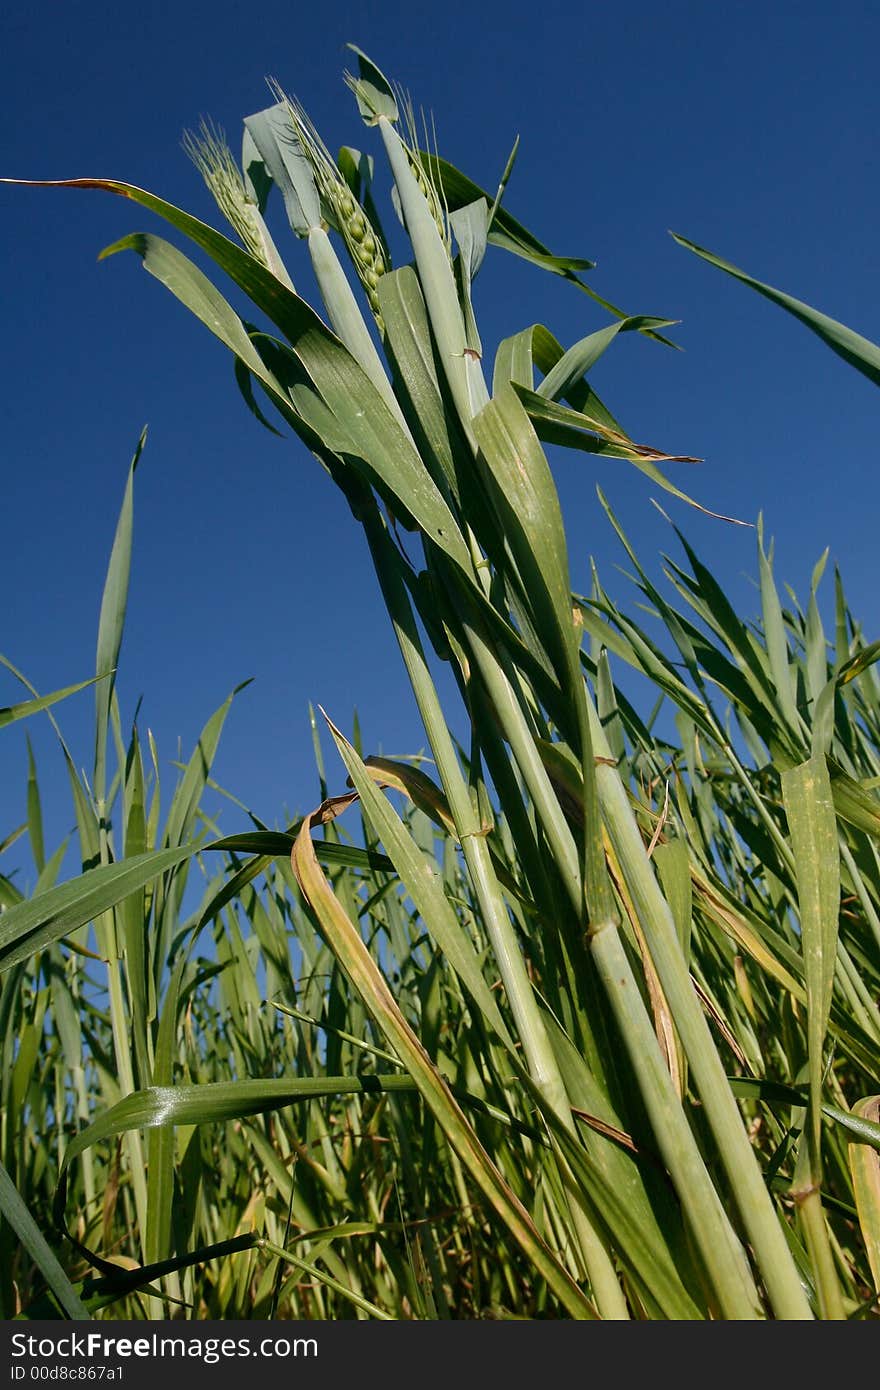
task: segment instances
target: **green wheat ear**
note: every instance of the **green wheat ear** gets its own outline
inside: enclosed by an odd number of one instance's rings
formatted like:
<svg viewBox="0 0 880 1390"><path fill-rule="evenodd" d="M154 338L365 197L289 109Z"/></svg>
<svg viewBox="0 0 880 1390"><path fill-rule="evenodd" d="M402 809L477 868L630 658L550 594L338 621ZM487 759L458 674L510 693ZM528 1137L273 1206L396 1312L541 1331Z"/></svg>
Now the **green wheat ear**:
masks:
<svg viewBox="0 0 880 1390"><path fill-rule="evenodd" d="M186 130L181 143L184 150L202 176L219 209L249 253L257 260L291 288L291 282L258 208L248 193L243 175L228 144L222 127L217 126L209 119L201 118L198 135Z"/></svg>
<svg viewBox="0 0 880 1390"><path fill-rule="evenodd" d="M278 99L286 105L300 147L310 164L321 199L322 209L327 219L341 234L358 276L366 292L370 307L380 332L384 334L384 326L379 307L377 288L380 277L390 268L381 243L365 210L354 196L349 185L308 114L298 100L285 94L278 84L273 82L270 86Z"/></svg>
<svg viewBox="0 0 880 1390"><path fill-rule="evenodd" d="M202 176L217 205L248 251L263 264L267 263L258 224L259 212L248 196L243 177L225 137L225 132L208 119L202 118L198 135L186 130L182 142L182 147Z"/></svg>

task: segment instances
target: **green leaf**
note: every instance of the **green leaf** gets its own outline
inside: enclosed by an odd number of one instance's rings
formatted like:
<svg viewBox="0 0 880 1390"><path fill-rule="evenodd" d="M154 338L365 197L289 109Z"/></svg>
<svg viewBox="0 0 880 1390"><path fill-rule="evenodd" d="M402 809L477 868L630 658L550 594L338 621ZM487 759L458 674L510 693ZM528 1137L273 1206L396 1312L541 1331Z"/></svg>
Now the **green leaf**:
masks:
<svg viewBox="0 0 880 1390"><path fill-rule="evenodd" d="M578 272L594 268L595 262L583 258L555 255L526 228L508 213L504 207L495 208L488 236L489 242L523 258L538 267L569 280L615 318L625 319L631 316L603 298L581 279ZM450 212L483 198L494 208L493 196L447 161L429 151L419 150L419 157L427 173L439 186ZM647 336L672 347L677 345L646 326L641 330Z"/></svg>
<svg viewBox="0 0 880 1390"><path fill-rule="evenodd" d="M549 465L532 426L512 387L504 387L474 420L474 428L487 468L487 481L503 534L507 537L527 591L533 619L552 658L562 688L570 684L577 659L577 640L572 614L571 591L565 535L557 493Z"/></svg>
<svg viewBox="0 0 880 1390"><path fill-rule="evenodd" d="M862 649L854 656L840 667L837 673L837 683L842 686L852 681L880 659L880 641L875 641Z"/></svg>
<svg viewBox="0 0 880 1390"><path fill-rule="evenodd" d="M535 368L545 376L552 373L565 354L561 344L547 328L540 324L534 324L500 343L496 356L493 379L493 394L497 395L501 387L508 382L533 392ZM572 409L588 417L593 423L591 427L610 438L631 443L626 433L586 380L580 377L570 385L564 394Z"/></svg>
<svg viewBox="0 0 880 1390"><path fill-rule="evenodd" d="M878 1102L876 1096L872 1114L870 1100L858 1102L850 1112L828 1105L822 1106L823 1114L832 1119L859 1143L868 1146L876 1151L880 1151L880 1122L878 1122Z"/></svg>
<svg viewBox="0 0 880 1390"><path fill-rule="evenodd" d="M270 859L289 859L297 834L289 832L255 831L240 833L207 843L202 847L203 851L219 850L234 853L256 854L265 858L267 865ZM315 841L315 851L320 861L328 867L352 869L364 872L377 870L381 872L391 872L394 866L388 857L378 852L340 843ZM297 823L296 832L300 829Z"/></svg>
<svg viewBox="0 0 880 1390"><path fill-rule="evenodd" d="M162 216L204 249L286 336L321 398L358 456L401 502L401 508L419 521L433 542L469 573L470 559L464 540L413 446L362 369L311 308L257 260L214 229L145 190L113 180L81 179L58 181L30 181L36 186L102 189L133 200ZM204 322L222 337L225 331L235 332L234 350L262 381L266 370L242 339L243 327L235 315L237 329L230 318L232 311L204 277L193 285L180 280L180 260L168 270L182 294L190 293L205 311ZM143 237L126 238L105 253L127 248L141 252ZM278 392L277 382L269 380L270 393ZM216 328L212 325L212 314L221 316Z"/></svg>
<svg viewBox="0 0 880 1390"><path fill-rule="evenodd" d="M692 899L692 884L687 842L679 836L656 845L653 856L665 895L670 907L685 959L689 962L691 957Z"/></svg>
<svg viewBox="0 0 880 1390"><path fill-rule="evenodd" d="M234 698L252 682L248 680L236 686L224 702L205 724L179 785L175 791L166 821L165 840L170 847L181 844L191 836L195 825L197 813L214 760L224 724Z"/></svg>
<svg viewBox="0 0 880 1390"><path fill-rule="evenodd" d="M67 1317L74 1320L90 1320L90 1315L41 1232L34 1219L4 1167L0 1166L0 1210L29 1256L37 1266Z"/></svg>
<svg viewBox="0 0 880 1390"><path fill-rule="evenodd" d="M542 267L573 281L595 299L599 299L579 278L576 272L594 268L595 262L584 258L553 255L548 248L502 207L497 206L488 235L489 241ZM493 197L447 161L429 152L419 150L419 156L428 174L436 178L451 212L485 199L487 206L495 206Z"/></svg>
<svg viewBox="0 0 880 1390"><path fill-rule="evenodd" d="M477 954L447 898L433 861L424 854L375 783L383 780L382 767L372 768L364 764L353 747L328 719L330 731L363 805L366 817L376 835L384 844L396 871L418 911L427 930L458 976L490 1027L512 1054L516 1050L494 997L483 975Z"/></svg>
<svg viewBox="0 0 880 1390"><path fill-rule="evenodd" d="M837 825L829 773L825 758L820 755L781 773L782 791L796 867L799 912L808 1010L807 1037L815 1148L818 1154L821 1099L824 1068L824 1046L829 1021L834 980L840 897L840 864Z"/></svg>
<svg viewBox="0 0 880 1390"><path fill-rule="evenodd" d="M119 905L117 914L118 934L122 945L130 1001L133 1048L137 1065L136 1074L140 1084L147 1084L150 1078L149 1049L149 1021L155 1017L155 978L148 965L149 909L145 890L138 890ZM123 794L124 836L124 850L126 858L145 853L152 847L147 840L144 773L140 744L135 726L125 761L125 778Z"/></svg>
<svg viewBox="0 0 880 1390"><path fill-rule="evenodd" d="M48 695L6 707L0 707L0 728L24 718L43 711L60 701L94 684L96 680L108 678L104 675L81 682L56 691ZM0 654L0 662L15 673L15 668Z"/></svg>
<svg viewBox="0 0 880 1390"><path fill-rule="evenodd" d="M267 419L261 410L254 395L252 374L239 358L234 358L234 373L237 386L247 407L261 425L277 437L284 438L283 434Z"/></svg>
<svg viewBox="0 0 880 1390"><path fill-rule="evenodd" d="M281 1078L260 1078L229 1082L185 1083L164 1087L148 1087L124 1097L74 1137L66 1151L61 1171L64 1179L71 1163L90 1147L133 1130L218 1123L269 1113L288 1106L330 1097L418 1093L419 1087L414 1077L396 1072L345 1076L327 1075ZM457 1087L456 1094L466 1105L539 1143L546 1142L541 1132L512 1118L508 1113ZM281 1010L301 1018L296 1010Z"/></svg>
<svg viewBox="0 0 880 1390"><path fill-rule="evenodd" d="M161 238L137 234L115 244L106 254L130 248L143 257L144 265L217 335L262 383L277 403L310 412L309 424L334 452L349 455L360 469L423 528L431 540L468 571L470 560L457 524L413 446L374 387L348 352L327 335L323 344L315 343L316 357L310 357L323 397L286 390L278 376L266 366L266 354L260 355L240 319L207 278L188 259ZM277 358L278 371L284 371L284 362Z"/></svg>
<svg viewBox="0 0 880 1390"><path fill-rule="evenodd" d="M849 1160L858 1217L876 1293L880 1294L880 1155L862 1143L849 1143ZM854 1115L880 1129L880 1096L874 1095L860 1100L853 1108Z"/></svg>
<svg viewBox="0 0 880 1390"><path fill-rule="evenodd" d="M603 457L619 459L629 462L666 492L706 515L741 526L751 524L710 510L674 484L661 472L657 462L700 462L693 457L667 454L634 443L618 430L609 429L602 420L548 399L520 384L514 384L513 388L524 407L541 441Z"/></svg>
<svg viewBox="0 0 880 1390"><path fill-rule="evenodd" d="M245 130L249 133L266 169L282 195L291 229L299 236L306 236L310 229L321 225L321 205L312 167L301 147L286 101L281 101L244 119Z"/></svg>
<svg viewBox="0 0 880 1390"><path fill-rule="evenodd" d="M42 874L45 864L45 856L42 813L35 763L30 738L26 737L28 760L27 808L28 812L27 827L34 861L38 874Z"/></svg>
<svg viewBox="0 0 880 1390"><path fill-rule="evenodd" d="M753 289L791 314L813 332L834 352L875 384L880 386L880 347L837 321L785 293L755 279L739 268L682 236L672 233L673 239L679 244Z"/></svg>
<svg viewBox="0 0 880 1390"><path fill-rule="evenodd" d="M147 1151L148 1204L144 1248L148 1262L161 1261L170 1255L174 1189L174 1134L169 1127L161 1127L150 1130ZM157 1036L152 1081L153 1088L170 1088L174 1078L174 1068L178 1053L177 1038L178 1011L181 981L188 962L183 952L173 971L164 994Z"/></svg>
<svg viewBox="0 0 880 1390"><path fill-rule="evenodd" d="M802 731L802 723L796 707L794 685L781 606L773 578L772 559L764 551L763 519L759 515L757 534L764 635L772 679L782 713L790 729L797 735Z"/></svg>
<svg viewBox="0 0 880 1390"><path fill-rule="evenodd" d="M210 329L264 385L271 395L287 403L287 396L282 386L267 369L241 319L204 273L170 243L154 235L136 233L125 237L108 247L101 254L102 260L125 250L134 251L143 261L145 269L167 287L175 297Z"/></svg>
<svg viewBox="0 0 880 1390"><path fill-rule="evenodd" d="M623 318L616 323L587 336L568 349L538 387L538 393L551 401L567 396L568 392L591 370L620 332L658 328L670 325L673 321L642 316Z"/></svg>
<svg viewBox="0 0 880 1390"><path fill-rule="evenodd" d="M105 1272L101 1278L90 1277L77 1283L74 1288L89 1316L111 1305L126 1296L141 1290L153 1292L158 1297L162 1296L152 1286L155 1281L167 1275L201 1264L249 1249L258 1244L260 1238L255 1232L249 1233L196 1249L157 1264L127 1269L100 1262ZM58 1308L49 1295L43 1295L34 1300L18 1317L25 1320L50 1320L58 1318Z"/></svg>
<svg viewBox="0 0 880 1390"><path fill-rule="evenodd" d="M829 759L828 763L834 807L841 819L876 838L880 838L880 799L843 771L835 761Z"/></svg>
<svg viewBox="0 0 880 1390"><path fill-rule="evenodd" d="M484 198L450 213L450 223L459 248L458 266L465 320L465 328L468 350L482 357L482 346L472 305L472 283L483 261L487 243L489 210Z"/></svg>
<svg viewBox="0 0 880 1390"><path fill-rule="evenodd" d="M121 862L92 868L78 878L9 908L0 915L0 971L5 971L50 943L85 925L160 874L180 863L195 852L195 846L187 845L148 853Z"/></svg>
<svg viewBox="0 0 880 1390"><path fill-rule="evenodd" d="M242 139L242 171L246 190L249 197L256 205L261 215L264 214L273 181L245 122Z"/></svg>
<svg viewBox="0 0 880 1390"><path fill-rule="evenodd" d="M145 427L140 436L129 470L122 506L118 520L106 576L100 613L96 657L96 713L94 795L98 804L104 800L106 785L106 749L110 711L123 632L128 592L132 548L134 475L145 445L147 432ZM100 679L102 672L112 673L106 681Z"/></svg>
<svg viewBox="0 0 880 1390"><path fill-rule="evenodd" d="M358 57L358 78L346 75L347 83L354 91L361 116L367 124L374 124L379 117L383 116L394 123L398 118L398 108L392 85L380 70L361 49L349 42L346 46Z"/></svg>
<svg viewBox="0 0 880 1390"><path fill-rule="evenodd" d="M532 326L505 339L498 346L494 362L492 391L495 396L503 386L509 384L521 386L530 391L534 391L535 380L534 371L533 337L536 326Z"/></svg>
<svg viewBox="0 0 880 1390"><path fill-rule="evenodd" d="M380 276L377 288L378 300L386 331L385 345L396 372L398 393L419 450L435 481L442 482L454 498L457 494L458 483L454 458L456 450L461 448L461 437L451 411L446 408L434 357L432 340L427 311L417 275L410 265Z"/></svg>
<svg viewBox="0 0 880 1390"><path fill-rule="evenodd" d="M530 1216L480 1142L443 1077L406 1020L383 975L350 918L318 868L309 831L313 822L321 822L325 812L321 807L304 824L294 848L293 863L300 888L320 924L321 932L375 1021L413 1079L441 1129L483 1195L572 1317L594 1319L595 1310L540 1236Z"/></svg>
<svg viewBox="0 0 880 1390"><path fill-rule="evenodd" d="M307 1262L265 1239L262 1247L283 1262L289 1264L314 1281L327 1286L361 1311L379 1320L393 1320L392 1315L379 1307L313 1263Z"/></svg>

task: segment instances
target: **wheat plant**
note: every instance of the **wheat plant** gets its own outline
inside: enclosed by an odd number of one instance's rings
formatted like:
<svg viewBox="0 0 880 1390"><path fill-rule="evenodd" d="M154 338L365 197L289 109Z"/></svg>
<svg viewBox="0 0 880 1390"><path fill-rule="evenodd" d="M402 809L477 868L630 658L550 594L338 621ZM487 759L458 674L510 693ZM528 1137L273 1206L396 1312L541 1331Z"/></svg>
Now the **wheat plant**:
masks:
<svg viewBox="0 0 880 1390"><path fill-rule="evenodd" d="M125 612L137 455L131 469L104 593L97 648L95 774L86 786L67 752L84 874L56 887L59 857L44 859L36 771L29 784L27 829L40 878L31 900L0 879L5 1196L0 1288L6 1315L262 1317L708 1319L875 1317L880 1293L878 754L877 646L865 642L838 586L834 642L823 633L814 584L806 612L781 602L759 528L760 618L745 622L682 537L688 568L670 560L666 598L621 533L654 626L640 626L595 578L590 595L572 594L566 534L547 449L568 448L632 464L679 500L690 501L660 469L676 457L633 442L587 379L621 331L665 341L666 320L624 314L588 288L585 261L555 256L503 206L512 160L488 193L422 140L411 102L356 48L350 86L371 147L331 155L299 101L275 86L273 105L245 119L241 163L211 125L185 142L237 241L145 190L104 179L67 181L117 193L157 215L198 246L252 303L245 319L184 253L154 232L131 234L103 254L128 250L230 349L241 395L262 424L273 410L341 490L365 536L427 742L424 757L375 758L320 709L312 712L324 800L281 832L241 809L242 833L221 840L201 807L229 698L208 723L162 814L159 752L122 724L113 682ZM570 282L605 319L568 349L535 324L486 351L478 329L473 284L488 250L505 249ZM751 280L867 371L877 350L796 301ZM676 719L674 740L615 688L615 666L640 670ZM267 229L271 196L306 247L322 302L314 308L295 292L296 254ZM384 228L372 189L373 160L386 160L405 237ZM453 672L459 704L443 704L436 679L443 663ZM197 909L184 907L194 872L204 875ZM12 717L44 707L35 691Z"/></svg>

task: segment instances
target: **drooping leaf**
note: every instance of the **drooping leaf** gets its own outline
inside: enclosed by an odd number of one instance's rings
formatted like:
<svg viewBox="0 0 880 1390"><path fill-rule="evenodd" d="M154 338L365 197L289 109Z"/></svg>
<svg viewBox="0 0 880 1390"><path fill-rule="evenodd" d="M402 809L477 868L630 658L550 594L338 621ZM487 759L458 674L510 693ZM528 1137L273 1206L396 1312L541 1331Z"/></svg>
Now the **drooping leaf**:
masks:
<svg viewBox="0 0 880 1390"><path fill-rule="evenodd" d="M834 352L875 384L880 386L880 347L849 328L803 302L752 277L738 267L682 236L672 233L674 241L751 288L795 317L814 333Z"/></svg>
<svg viewBox="0 0 880 1390"><path fill-rule="evenodd" d="M35 186L103 189L133 200L163 217L203 248L285 335L320 397L355 451L393 495L399 494L402 506L424 526L431 540L469 573L470 559L463 539L410 441L363 370L312 309L257 260L214 229L142 188L112 180L79 179L59 181L27 181ZM194 278L183 274L182 262L191 265L179 252L176 259L163 250L153 264L166 270L176 293L194 296L207 313L203 321L222 337L227 331L235 334L234 350L261 381L267 374L259 360L253 364L253 347L244 345L240 319L236 329L228 315L232 312L198 269ZM138 236L117 242L110 250L133 249L141 253L155 251L157 239ZM269 390L277 393L277 383L270 379Z"/></svg>
<svg viewBox="0 0 880 1390"><path fill-rule="evenodd" d="M414 841L376 784L383 780L384 767L364 765L352 746L328 720L331 733L364 806L368 820L385 847L409 895L417 907L428 931L453 968L496 1036L514 1053L514 1044L483 974L477 955L444 893L434 866Z"/></svg>
<svg viewBox="0 0 880 1390"><path fill-rule="evenodd" d="M475 1183L569 1312L575 1318L594 1318L595 1310L540 1237L529 1216L477 1138L446 1083L401 1012L377 964L317 866L309 830L313 822L319 823L325 812L320 808L304 823L291 857L300 887L321 925L321 930L370 1013L414 1080L441 1128Z"/></svg>
<svg viewBox="0 0 880 1390"><path fill-rule="evenodd" d="M346 45L358 58L358 77L348 77L348 82L355 94L361 116L368 124L372 124L381 116L393 122L398 119L398 107L392 85L381 71L363 51L351 42Z"/></svg>

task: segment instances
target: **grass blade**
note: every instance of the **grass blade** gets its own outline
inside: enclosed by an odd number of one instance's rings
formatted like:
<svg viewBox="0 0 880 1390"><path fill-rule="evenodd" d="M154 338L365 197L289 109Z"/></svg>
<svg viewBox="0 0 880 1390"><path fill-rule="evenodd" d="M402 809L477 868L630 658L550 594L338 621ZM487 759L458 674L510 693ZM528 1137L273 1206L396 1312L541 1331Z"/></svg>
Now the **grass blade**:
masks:
<svg viewBox="0 0 880 1390"><path fill-rule="evenodd" d="M799 912L808 1008L808 1050L815 1153L819 1153L821 1104L824 1067L824 1049L830 1015L834 979L840 895L840 867L836 818L829 774L825 758L821 755L782 773L782 790L796 864Z"/></svg>
<svg viewBox="0 0 880 1390"><path fill-rule="evenodd" d="M0 1209L23 1246L34 1261L47 1282L49 1288L68 1318L75 1320L90 1320L90 1315L35 1222L4 1167L0 1164Z"/></svg>
<svg viewBox="0 0 880 1390"><path fill-rule="evenodd" d="M196 851L193 845L152 852L113 864L92 868L78 878L9 908L0 915L0 971L5 971L49 944L85 925L163 872L181 863Z"/></svg>
<svg viewBox="0 0 880 1390"><path fill-rule="evenodd" d="M305 823L294 848L292 860L297 879L349 979L413 1079L453 1148L490 1205L515 1237L526 1255L574 1319L595 1318L594 1308L542 1240L528 1214L480 1144L448 1086L405 1019L375 961L318 868L310 836L311 825L321 823L326 811L320 807Z"/></svg>
<svg viewBox="0 0 880 1390"><path fill-rule="evenodd" d="M876 385L880 385L880 347L844 325L797 299L755 279L739 268L682 236L672 233L673 238L677 243L751 288L795 317L814 333L835 353Z"/></svg>
<svg viewBox="0 0 880 1390"><path fill-rule="evenodd" d="M880 1154L863 1143L849 1143L848 1150L858 1216L876 1292L880 1295ZM853 1108L853 1113L862 1119L872 1121L876 1126L880 1121L880 1096L872 1096L860 1100Z"/></svg>

